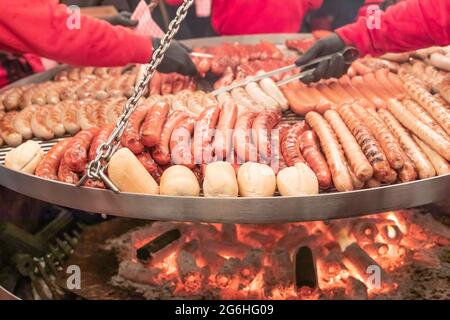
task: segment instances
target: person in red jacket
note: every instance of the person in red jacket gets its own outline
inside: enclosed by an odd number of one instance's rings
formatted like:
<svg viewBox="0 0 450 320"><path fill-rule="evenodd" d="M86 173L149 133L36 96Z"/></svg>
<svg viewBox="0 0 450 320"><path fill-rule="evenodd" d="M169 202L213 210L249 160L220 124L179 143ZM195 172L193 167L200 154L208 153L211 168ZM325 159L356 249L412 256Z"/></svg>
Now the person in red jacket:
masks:
<svg viewBox="0 0 450 320"><path fill-rule="evenodd" d="M341 51L347 44L358 48L362 56L369 54L376 56L389 52L404 52L436 45L443 46L450 44L450 0L406 0L388 8L385 12L375 12L373 16L362 17L356 22L343 27L336 30L334 34L319 40L302 56L295 63L300 66L315 58L330 54L334 54L333 58L318 65L313 75L302 80L307 83L317 81L324 78L338 77L345 73L347 68L342 57L335 53Z"/></svg>
<svg viewBox="0 0 450 320"><path fill-rule="evenodd" d="M116 66L121 66L131 63L148 63L151 59L153 49L160 45L160 39L156 38L151 39L135 34L132 30L119 26L112 26L108 22L85 16L77 16L77 12L71 12L66 5L58 4L58 0L0 0L0 51L4 51L16 53L32 53L47 58L69 64L101 67ZM186 48L174 41L170 46L158 70L162 72L176 72L187 75L195 75L197 71Z"/></svg>
<svg viewBox="0 0 450 320"><path fill-rule="evenodd" d="M304 18L307 12L311 10L318 9L322 4L324 0L244 0L212 0L211 24L215 32L220 35L240 35L270 33L295 33L299 32ZM184 1L180 0L165 0L170 5L179 5Z"/></svg>

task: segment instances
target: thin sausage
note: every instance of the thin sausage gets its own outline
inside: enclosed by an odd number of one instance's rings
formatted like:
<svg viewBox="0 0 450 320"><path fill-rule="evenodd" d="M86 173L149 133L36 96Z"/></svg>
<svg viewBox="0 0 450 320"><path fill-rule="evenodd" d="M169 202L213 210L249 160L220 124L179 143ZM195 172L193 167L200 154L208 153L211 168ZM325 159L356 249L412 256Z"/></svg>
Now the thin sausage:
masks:
<svg viewBox="0 0 450 320"><path fill-rule="evenodd" d="M64 135L66 131L62 122L62 112L61 108L57 105L48 105L47 108L48 108L48 112L46 120L46 125L54 132L55 136L56 136L60 137Z"/></svg>
<svg viewBox="0 0 450 320"><path fill-rule="evenodd" d="M44 139L49 140L54 138L54 132L48 126L46 122L46 118L48 113L48 108L44 107L39 107L34 113L31 119L31 128L35 137L41 138Z"/></svg>
<svg viewBox="0 0 450 320"><path fill-rule="evenodd" d="M315 112L311 112L306 115L306 120L311 127L318 136L330 169L334 185L338 191L350 191L354 189L353 183L350 175L348 171L347 163L341 146L340 145L334 132L326 120L319 114Z"/></svg>
<svg viewBox="0 0 450 320"><path fill-rule="evenodd" d="M357 76L353 78L352 79L352 85L359 91L378 108L384 108L386 107L386 103L371 90L365 83L362 77L361 76Z"/></svg>
<svg viewBox="0 0 450 320"><path fill-rule="evenodd" d="M285 162L288 167L293 166L297 163L306 161L301 153L299 143L299 139L301 135L305 130L305 121L300 121L295 124L289 128L285 135L281 135L281 152L284 158Z"/></svg>
<svg viewBox="0 0 450 320"><path fill-rule="evenodd" d="M102 144L106 142L109 137L115 126L112 124L108 124L110 125L103 126L97 133L93 139L91 144L90 144L88 156L88 160L91 161L95 159L97 152L98 147Z"/></svg>

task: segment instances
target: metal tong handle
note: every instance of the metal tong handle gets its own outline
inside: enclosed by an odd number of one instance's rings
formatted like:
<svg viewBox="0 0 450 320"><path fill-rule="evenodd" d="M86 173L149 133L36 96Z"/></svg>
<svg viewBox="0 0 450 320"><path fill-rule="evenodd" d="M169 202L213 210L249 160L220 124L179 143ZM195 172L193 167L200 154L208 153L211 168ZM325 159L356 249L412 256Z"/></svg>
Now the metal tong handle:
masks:
<svg viewBox="0 0 450 320"><path fill-rule="evenodd" d="M98 147L95 159L90 162L87 166L85 175L80 180L76 186L82 186L88 178L95 180L102 180L106 186L115 192L120 191L107 176L105 171L113 154L120 148L120 140L123 133L128 124L130 118L136 108L139 101L147 87L148 83L152 78L157 68L162 61L166 52L179 29L181 24L185 18L189 9L195 0L184 0L183 4L178 9L175 17L171 22L166 33L162 39L160 45L153 53L152 59L149 64L145 66L145 70L142 79L135 88L133 95L129 98L124 107L123 113L118 119L115 127L105 143L103 143Z"/></svg>

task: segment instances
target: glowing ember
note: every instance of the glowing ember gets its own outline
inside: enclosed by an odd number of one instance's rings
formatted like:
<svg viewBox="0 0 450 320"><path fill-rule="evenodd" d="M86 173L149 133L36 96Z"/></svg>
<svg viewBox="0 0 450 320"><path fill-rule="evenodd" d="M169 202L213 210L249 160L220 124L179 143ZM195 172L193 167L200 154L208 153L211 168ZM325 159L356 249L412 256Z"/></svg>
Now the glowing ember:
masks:
<svg viewBox="0 0 450 320"><path fill-rule="evenodd" d="M296 223L276 225L231 225L158 222L130 232L120 238L119 255L122 261L117 277L128 282L131 287L138 285L151 287L155 298L184 297L233 299L310 299L333 298L363 299L392 292L398 288L390 273L411 262L412 256L419 257L422 249L440 245L449 245L449 230L436 227L438 223L412 211L398 211L346 220L332 221L327 224L319 222ZM182 236L152 255L151 260L143 261L136 258L136 250L174 229L179 230ZM297 283L309 283L298 288Z"/></svg>

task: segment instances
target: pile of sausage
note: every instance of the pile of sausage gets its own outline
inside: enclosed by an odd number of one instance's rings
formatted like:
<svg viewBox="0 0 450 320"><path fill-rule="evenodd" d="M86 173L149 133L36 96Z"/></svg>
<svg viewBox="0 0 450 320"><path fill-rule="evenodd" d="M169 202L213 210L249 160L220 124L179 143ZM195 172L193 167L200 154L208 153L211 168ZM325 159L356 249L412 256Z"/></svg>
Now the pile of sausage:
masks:
<svg viewBox="0 0 450 320"><path fill-rule="evenodd" d="M87 129L93 127L100 127L109 123L115 123L122 111L127 97L132 95L139 73L137 67L121 68L96 68L84 67L82 68L69 68L60 72L55 76L55 80L8 89L0 94L0 145L5 143L11 146L21 145L22 141L35 137L47 140L67 134L73 135L81 129ZM176 94L182 91L185 93L195 90L195 84L192 79L176 74L170 74L164 75L157 73L150 84L146 94Z"/></svg>

